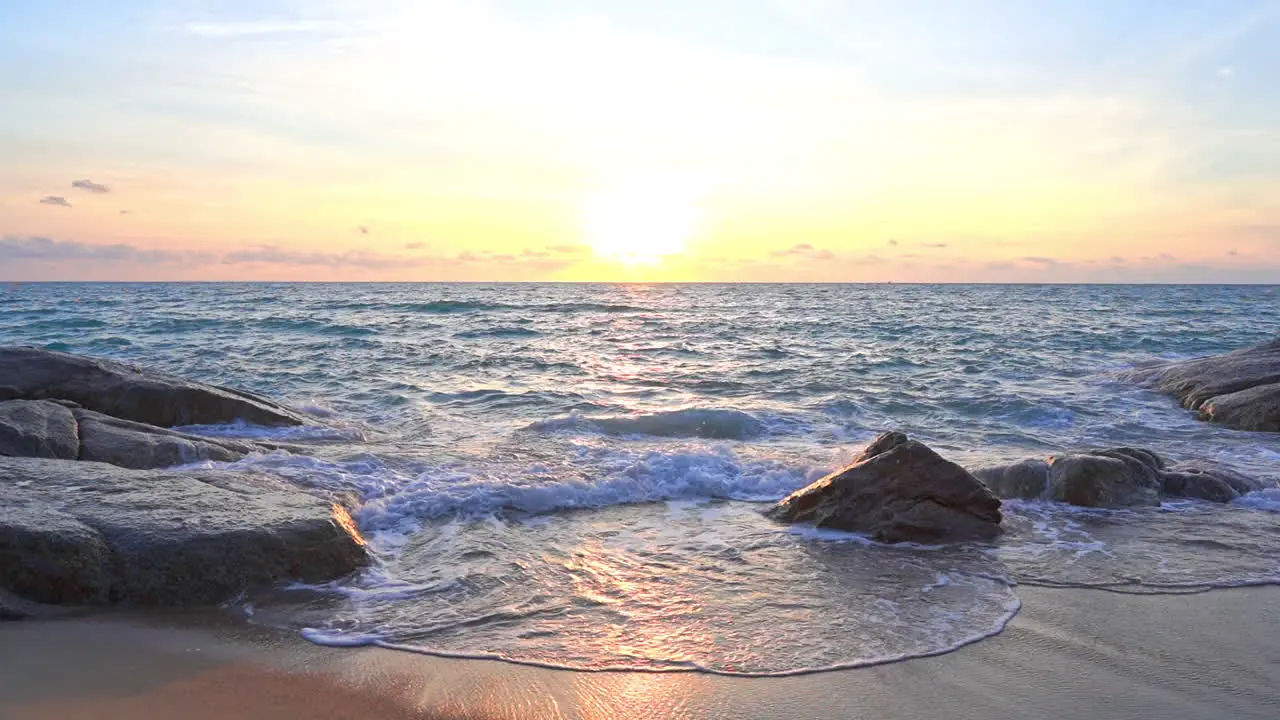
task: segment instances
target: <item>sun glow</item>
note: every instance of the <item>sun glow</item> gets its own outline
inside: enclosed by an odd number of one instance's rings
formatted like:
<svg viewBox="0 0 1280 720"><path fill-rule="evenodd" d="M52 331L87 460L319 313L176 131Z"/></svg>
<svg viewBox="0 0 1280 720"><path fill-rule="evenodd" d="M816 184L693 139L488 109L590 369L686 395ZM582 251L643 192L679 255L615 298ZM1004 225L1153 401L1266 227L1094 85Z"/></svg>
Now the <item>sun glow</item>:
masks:
<svg viewBox="0 0 1280 720"><path fill-rule="evenodd" d="M699 194L695 185L686 179L655 176L630 178L587 199L582 212L583 242L601 257L628 265L652 265L660 263L663 258L683 252L696 234L699 217L697 205Z"/></svg>

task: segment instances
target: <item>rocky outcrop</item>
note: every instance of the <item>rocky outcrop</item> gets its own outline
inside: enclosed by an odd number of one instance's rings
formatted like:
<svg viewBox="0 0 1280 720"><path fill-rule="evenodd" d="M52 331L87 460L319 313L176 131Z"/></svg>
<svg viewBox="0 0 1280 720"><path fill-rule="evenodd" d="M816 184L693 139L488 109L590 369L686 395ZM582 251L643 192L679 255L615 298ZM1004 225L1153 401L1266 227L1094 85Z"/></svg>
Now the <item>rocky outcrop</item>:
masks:
<svg viewBox="0 0 1280 720"><path fill-rule="evenodd" d="M321 582L347 575L365 562L365 549L345 509L270 476L243 472L131 470L100 463L0 457L0 492L6 500L0 508L0 589L38 603L183 605L219 603L245 591L289 581Z"/></svg>
<svg viewBox="0 0 1280 720"><path fill-rule="evenodd" d="M982 483L959 466L946 460L925 445L897 432L885 433L870 444L852 464L788 496L766 513L772 519L863 533L882 542L916 541L928 543L991 539L999 533L1001 503Z"/></svg>
<svg viewBox="0 0 1280 720"><path fill-rule="evenodd" d="M9 400L0 403L0 455L68 459L77 459L79 454L79 437L77 424L71 410L59 404L43 401Z"/></svg>
<svg viewBox="0 0 1280 720"><path fill-rule="evenodd" d="M1199 411L1199 418L1242 430L1280 432L1280 338L1271 343L1222 355L1168 363L1132 370L1124 374L1127 379L1149 385L1178 399L1184 407Z"/></svg>
<svg viewBox="0 0 1280 720"><path fill-rule="evenodd" d="M239 420L262 425L274 426L302 424L303 418L298 414L263 397L246 392L195 382L115 361L29 347L0 346L0 400L23 399L30 400L57 399L70 401L91 410L115 417L162 427L185 425L227 423Z"/></svg>
<svg viewBox="0 0 1280 720"><path fill-rule="evenodd" d="M206 438L111 417L88 410L72 410L78 426L81 443L79 460L103 462L134 469L146 469L167 467L203 461L232 462L260 448L250 443Z"/></svg>
<svg viewBox="0 0 1280 720"><path fill-rule="evenodd" d="M1198 461L1184 462L1170 465L1155 452L1139 448L1119 447L1051 456L1047 459L1026 459L1012 464L977 469L973 473L999 497L1052 500L1087 507L1125 507L1158 505L1162 497L1192 498L1216 502L1229 502L1244 494L1268 487L1272 483L1248 477L1226 466Z"/></svg>

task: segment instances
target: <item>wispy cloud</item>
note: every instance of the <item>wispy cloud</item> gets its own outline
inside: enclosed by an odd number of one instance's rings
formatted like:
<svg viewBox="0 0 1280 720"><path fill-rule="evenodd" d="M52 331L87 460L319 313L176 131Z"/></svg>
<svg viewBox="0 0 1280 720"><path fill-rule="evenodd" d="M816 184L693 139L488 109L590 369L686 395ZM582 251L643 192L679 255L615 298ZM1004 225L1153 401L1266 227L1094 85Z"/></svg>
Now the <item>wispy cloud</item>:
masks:
<svg viewBox="0 0 1280 720"><path fill-rule="evenodd" d="M42 237L0 237L0 258L16 261L22 260L48 262L83 261L150 264L205 263L214 259L208 254L139 248L130 244L121 243L97 245L70 241L60 241Z"/></svg>
<svg viewBox="0 0 1280 720"><path fill-rule="evenodd" d="M59 196L54 196L50 195L44 197L39 200L40 204L69 208L73 206L71 204L65 197Z"/></svg>
<svg viewBox="0 0 1280 720"><path fill-rule="evenodd" d="M298 266L353 267L372 269L390 269L424 265L432 260L415 256L385 254L367 250L354 250L339 252L311 252L286 249L271 245L265 245L254 248L232 252L223 256L222 264L274 264Z"/></svg>
<svg viewBox="0 0 1280 720"><path fill-rule="evenodd" d="M74 188L97 194L105 194L110 192L110 188L104 184L96 183L87 179L80 179L72 182L71 185Z"/></svg>
<svg viewBox="0 0 1280 720"><path fill-rule="evenodd" d="M828 260L834 258L834 254L829 250L818 248L809 243L800 243L785 249L774 251L770 253L771 256L781 258L785 257L802 258L816 260Z"/></svg>

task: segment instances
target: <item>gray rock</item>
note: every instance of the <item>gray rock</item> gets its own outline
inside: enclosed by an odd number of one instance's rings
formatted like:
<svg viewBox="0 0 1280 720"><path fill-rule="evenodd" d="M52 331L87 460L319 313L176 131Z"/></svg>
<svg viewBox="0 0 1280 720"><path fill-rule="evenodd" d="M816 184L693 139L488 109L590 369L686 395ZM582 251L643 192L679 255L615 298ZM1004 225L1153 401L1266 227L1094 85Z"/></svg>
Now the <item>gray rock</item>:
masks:
<svg viewBox="0 0 1280 720"><path fill-rule="evenodd" d="M1263 432L1280 432L1280 383L1272 383L1253 387L1225 395L1219 395L1208 399L1199 407L1201 418L1235 428Z"/></svg>
<svg viewBox="0 0 1280 720"><path fill-rule="evenodd" d="M289 581L322 582L354 572L366 559L365 549L343 507L307 493L278 478L261 474L221 471L130 470L100 463L0 457L0 491L7 502L0 514L0 588L32 600L54 603L181 605L220 603L241 593Z"/></svg>
<svg viewBox="0 0 1280 720"><path fill-rule="evenodd" d="M50 604L100 604L110 600L112 559L106 543L100 533L51 504L30 503L27 492L18 487L12 495L5 483L13 480L0 477L0 487L5 490L6 506L0 509L0 587L27 599ZM8 471L11 463L47 463L48 467L77 468L78 464L44 460L0 460L0 471Z"/></svg>
<svg viewBox="0 0 1280 720"><path fill-rule="evenodd" d="M245 392L191 381L114 361L28 347L0 346L0 399L62 399L107 415L163 427L196 424L216 424L243 420L251 423L274 426L303 424L303 417L263 397Z"/></svg>
<svg viewBox="0 0 1280 720"><path fill-rule="evenodd" d="M1275 484L1263 480L1247 476L1229 467L1220 464L1201 461L1189 461L1178 463L1160 474L1165 495L1193 498L1216 502L1229 502L1245 494L1270 487Z"/></svg>
<svg viewBox="0 0 1280 720"><path fill-rule="evenodd" d="M1049 461L1049 497L1054 500L1084 507L1118 507L1158 505L1161 484L1157 469L1125 453L1099 453L1052 456Z"/></svg>
<svg viewBox="0 0 1280 720"><path fill-rule="evenodd" d="M215 440L115 418L88 410L73 410L73 414L78 423L81 442L80 460L103 462L134 469L147 469L173 466L203 461L232 462L257 449L253 444L223 440Z"/></svg>
<svg viewBox="0 0 1280 720"><path fill-rule="evenodd" d="M0 455L30 457L77 459L79 451L79 442L77 424L70 410L58 404L43 401L9 400L0 402Z"/></svg>
<svg viewBox="0 0 1280 720"><path fill-rule="evenodd" d="M1272 486L1272 482L1249 477L1221 464L1198 461L1185 461L1170 465L1156 453L1142 448L1119 447L1053 456L1047 460L1027 459L1009 465L980 468L973 473L1001 498L1048 499L1089 507L1115 507L1157 505L1161 496L1193 498L1216 502L1229 502L1244 494Z"/></svg>
<svg viewBox="0 0 1280 720"><path fill-rule="evenodd" d="M942 458L924 444L909 439L902 433L893 432L881 435L849 466L790 495L765 513L774 519L786 522L807 522L819 526L864 533L882 542L918 541L927 543L991 539L1000 533L1000 501L979 481L962 468Z"/></svg>
<svg viewBox="0 0 1280 720"><path fill-rule="evenodd" d="M1271 343L1222 355L1168 363L1132 370L1124 375L1128 379L1149 385L1176 398L1187 408L1199 411L1199 418L1238 429L1258 431L1280 432L1280 338Z"/></svg>
<svg viewBox="0 0 1280 720"><path fill-rule="evenodd" d="M1003 498L1048 499L1049 464L1046 460L1030 458L1009 465L985 467L974 470L973 474L996 495Z"/></svg>

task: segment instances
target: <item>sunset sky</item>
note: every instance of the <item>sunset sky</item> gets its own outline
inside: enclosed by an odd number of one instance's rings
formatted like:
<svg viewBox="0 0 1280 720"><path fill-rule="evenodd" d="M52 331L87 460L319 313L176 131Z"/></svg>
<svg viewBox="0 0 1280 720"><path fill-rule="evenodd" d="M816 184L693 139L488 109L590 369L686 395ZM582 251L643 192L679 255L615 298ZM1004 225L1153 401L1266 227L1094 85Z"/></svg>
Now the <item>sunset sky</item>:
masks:
<svg viewBox="0 0 1280 720"><path fill-rule="evenodd" d="M1079 1L947 0L585 0L571 1L145 0L0 2L0 279L213 280L1129 281L1280 282L1280 0Z"/></svg>

